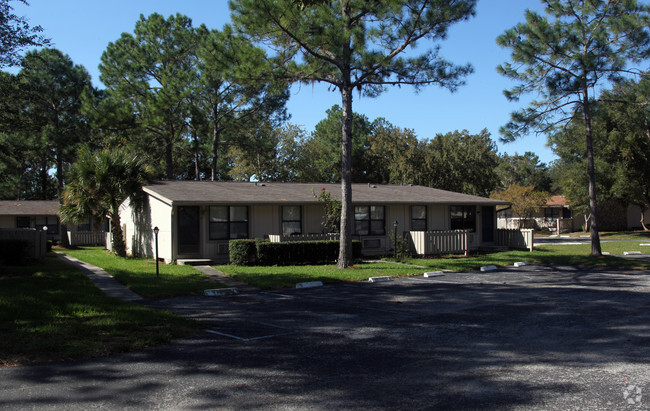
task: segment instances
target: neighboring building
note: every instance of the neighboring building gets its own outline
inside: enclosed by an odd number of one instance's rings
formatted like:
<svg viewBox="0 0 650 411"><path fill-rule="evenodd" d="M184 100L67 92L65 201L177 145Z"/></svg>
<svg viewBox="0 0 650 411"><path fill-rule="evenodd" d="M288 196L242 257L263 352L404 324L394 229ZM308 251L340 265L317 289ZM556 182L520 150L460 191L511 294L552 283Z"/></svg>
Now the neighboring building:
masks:
<svg viewBox="0 0 650 411"><path fill-rule="evenodd" d="M521 228L532 228L536 230L540 230L557 231L559 223L560 232L570 232L580 229L580 221L574 221L571 210L565 197L561 195L556 195L548 198L544 207L540 207L539 211L528 218L517 216L513 214L512 209L506 209L498 212L498 228L506 228L510 229Z"/></svg>
<svg viewBox="0 0 650 411"><path fill-rule="evenodd" d="M154 257L153 227L159 227L158 256L168 262L196 258L224 261L228 259L228 240L244 238L267 238L271 235L292 235L322 234L323 207L314 196L324 190L340 198L341 184L220 182L198 181L162 181L144 187L145 203L139 210L130 206L128 201L122 204L120 215L129 254ZM470 247L474 249L485 245L493 245L496 228L496 205L509 205L509 202L418 186L352 184L352 197L354 209L353 238L361 241L364 255L386 254L392 247L390 237L396 221L399 235L409 231L448 230L465 229L470 230Z"/></svg>
<svg viewBox="0 0 650 411"><path fill-rule="evenodd" d="M34 229L41 230L47 227L47 240L60 241L60 225L58 214L59 201L29 201L0 201L0 228L11 229Z"/></svg>
<svg viewBox="0 0 650 411"><path fill-rule="evenodd" d="M57 242L61 240L61 225L58 212L60 203L55 200L48 201L28 200L23 201L0 201L0 228L9 229L33 229L42 230L47 226L47 239L53 241ZM78 225L67 225L69 241L73 245L105 244L105 240L104 227L95 230L90 220L86 222Z"/></svg>
<svg viewBox="0 0 650 411"><path fill-rule="evenodd" d="M641 208L637 205L629 205L627 209L627 229L642 229L643 227L641 220ZM643 221L646 227L650 229L650 208L646 208L643 214Z"/></svg>

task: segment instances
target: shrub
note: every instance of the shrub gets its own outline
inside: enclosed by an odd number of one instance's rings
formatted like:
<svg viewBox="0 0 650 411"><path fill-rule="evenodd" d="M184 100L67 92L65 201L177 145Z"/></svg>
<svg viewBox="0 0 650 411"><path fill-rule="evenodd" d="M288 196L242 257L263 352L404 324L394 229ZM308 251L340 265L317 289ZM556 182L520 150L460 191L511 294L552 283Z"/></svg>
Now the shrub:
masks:
<svg viewBox="0 0 650 411"><path fill-rule="evenodd" d="M29 250L31 245L29 241L14 239L7 240L0 240L0 262L4 265L24 265L29 259Z"/></svg>
<svg viewBox="0 0 650 411"><path fill-rule="evenodd" d="M254 264L257 256L256 245L257 241L250 239L244 239L240 240L233 240L229 241L229 255L231 264L238 265L250 265Z"/></svg>
<svg viewBox="0 0 650 411"><path fill-rule="evenodd" d="M337 261L339 249L339 241L299 241L297 242L285 242L281 243L261 242L257 242L257 262L261 265L285 265L308 264L329 264ZM361 241L353 241L353 258L358 258L361 254Z"/></svg>

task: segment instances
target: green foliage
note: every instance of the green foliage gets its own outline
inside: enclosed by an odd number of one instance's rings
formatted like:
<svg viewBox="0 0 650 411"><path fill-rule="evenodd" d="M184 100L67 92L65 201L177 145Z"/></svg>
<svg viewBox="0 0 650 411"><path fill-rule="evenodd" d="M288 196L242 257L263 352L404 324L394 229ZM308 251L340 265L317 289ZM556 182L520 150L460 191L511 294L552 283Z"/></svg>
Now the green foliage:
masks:
<svg viewBox="0 0 650 411"><path fill-rule="evenodd" d="M474 135L465 130L461 132L457 131L443 135L438 135L426 145L424 156L424 165L422 169L422 183L430 187L482 196L487 196L498 186L498 178L495 170L499 162L496 145L491 139L488 130L483 130L478 134Z"/></svg>
<svg viewBox="0 0 650 411"><path fill-rule="evenodd" d="M100 80L106 85L107 93L114 95L113 99L128 107L132 113L137 113L138 130L128 135L131 144L142 153L148 153L152 160L162 160L155 171L173 180L184 159L178 157L188 152L177 148L184 146L183 134L186 130L186 120L188 116L188 99L192 93L192 86L197 80L195 61L191 53L198 47L198 38L189 18L179 14L173 15L166 19L155 12L147 18L141 15L135 26L134 33L123 33L117 41L109 44L101 59L100 70Z"/></svg>
<svg viewBox="0 0 650 411"><path fill-rule="evenodd" d="M11 266L24 264L30 260L29 252L30 244L27 240L9 239L6 240L0 240L0 265ZM3 273L0 270L0 275Z"/></svg>
<svg viewBox="0 0 650 411"><path fill-rule="evenodd" d="M255 262L257 254L257 240L251 239L242 239L238 240L229 240L229 251L230 263L236 265L253 265Z"/></svg>
<svg viewBox="0 0 650 411"><path fill-rule="evenodd" d="M522 155L517 154L513 155L509 155L505 153L501 156L500 162L496 170L500 180L500 189L506 189L511 185L516 183L522 186L534 186L536 190L550 192L552 188L552 179L548 168L545 163L540 162L539 157L532 152L526 152Z"/></svg>
<svg viewBox="0 0 650 411"><path fill-rule="evenodd" d="M81 260L97 266L103 269L128 288L144 298L161 298L203 294L204 289L225 287L221 284L211 281L194 267L187 265L159 264L159 277L156 276L156 268L154 260L141 258L123 258L107 252L103 247L80 247L75 249L66 249L65 253Z"/></svg>
<svg viewBox="0 0 650 411"><path fill-rule="evenodd" d="M151 173L150 168L137 156L129 153L124 150L104 150L96 153L84 152L70 170L71 182L66 186L60 211L61 220L65 223L80 223L90 218L96 222L101 221L108 215L112 221L111 228L113 240L113 251L124 258L126 252L120 220L119 209L122 202L128 198L134 203L139 203L142 199L139 195L143 185L145 185Z"/></svg>
<svg viewBox="0 0 650 411"><path fill-rule="evenodd" d="M257 264L265 266L276 265L282 265L328 264L336 261L340 245L339 241L297 241L293 242L281 242L277 243L267 242L257 242ZM353 258L359 258L361 251L361 242L353 241Z"/></svg>
<svg viewBox="0 0 650 411"><path fill-rule="evenodd" d="M650 16L650 6L638 4L635 0L624 1L612 0L546 0L545 17L529 10L525 12L526 21L508 30L496 40L500 46L511 50L511 61L496 68L500 73L518 83L514 88L503 91L509 100L516 101L524 94L534 92L539 96L529 106L512 114L510 122L501 129L504 141L510 141L531 131L548 132L559 125L565 124L580 112L584 122L590 214L591 218L592 255L597 256L602 253L598 233L598 220L592 122L592 104L596 93L605 81L618 81L625 75L636 71L627 67L629 63L641 63L648 55Z"/></svg>
<svg viewBox="0 0 650 411"><path fill-rule="evenodd" d="M13 7L9 4L11 0L0 0L0 68L8 66L13 66L17 65L20 59L20 51L27 47L38 47L50 45L50 40L40 34L43 30L41 26L30 26L27 19L24 17L18 16L13 13ZM17 0L23 3L27 5L27 0Z"/></svg>
<svg viewBox="0 0 650 411"><path fill-rule="evenodd" d="M201 324L165 311L149 309L142 305L124 302L105 295L78 269L62 261L52 254L42 262L19 267L9 267L6 276L0 276L0 354L0 365L7 366L44 362L70 361L120 353L147 348L189 335L200 329Z"/></svg>
<svg viewBox="0 0 650 411"><path fill-rule="evenodd" d="M343 117L342 109L339 105L335 105L326 111L327 117L316 124L315 129L311 136L304 141L303 163L301 170L301 181L310 182L336 183L341 181L341 133ZM369 182L366 175L368 167L365 154L368 149L368 139L372 131L372 125L368 118L364 115L352 113L352 133L351 137L352 151L352 180L358 183Z"/></svg>
<svg viewBox="0 0 650 411"><path fill-rule="evenodd" d="M394 232L390 232L390 238L391 242L394 248L394 252L393 256L395 257L396 261L401 262L408 258L412 256L410 244L409 240L407 239L405 235L400 236L399 233L396 237Z"/></svg>
<svg viewBox="0 0 650 411"><path fill-rule="evenodd" d="M493 198L508 201L512 203L512 212L517 216L524 219L531 218L533 214L538 212L540 208L545 206L547 200L551 195L547 192L536 190L536 186L522 186L517 183L513 183L507 189L493 192L490 197ZM519 219L520 229L523 221Z"/></svg>
<svg viewBox="0 0 650 411"><path fill-rule="evenodd" d="M372 133L368 138L368 150L364 152L365 160L361 163L365 165L366 181L384 184L423 184L421 175L426 142L420 142L413 130L396 127L383 118L378 118L372 122Z"/></svg>
<svg viewBox="0 0 650 411"><path fill-rule="evenodd" d="M447 30L454 23L468 19L474 12L475 0L449 2L445 1L411 0L371 2L356 0L340 2L301 2L299 6L294 0L232 0L230 4L234 23L255 39L275 49L277 57L285 62L286 74L291 80L308 83L325 82L341 93L341 176L342 188L341 243L338 265L341 269L347 267L351 260L351 222L352 206L351 190L353 167L353 124L352 93L356 90L367 96L376 97L389 85L409 84L418 89L427 85L434 84L453 90L463 83L462 78L473 70L468 66L456 66L439 57L437 48L415 56L403 57L406 48L413 49L420 39L438 41L445 38Z"/></svg>
<svg viewBox="0 0 650 411"><path fill-rule="evenodd" d="M321 225L324 233L338 233L340 228L341 211L342 207L341 201L334 197L323 188L317 195L314 189L312 189L312 193L313 195L323 207L324 211L324 216Z"/></svg>

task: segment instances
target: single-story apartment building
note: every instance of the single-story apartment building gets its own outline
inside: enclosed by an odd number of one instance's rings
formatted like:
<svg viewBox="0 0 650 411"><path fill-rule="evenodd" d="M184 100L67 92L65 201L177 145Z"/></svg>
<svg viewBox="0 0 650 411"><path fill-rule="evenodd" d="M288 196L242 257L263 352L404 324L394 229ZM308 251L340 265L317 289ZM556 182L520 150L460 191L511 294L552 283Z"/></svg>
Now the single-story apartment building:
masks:
<svg viewBox="0 0 650 411"><path fill-rule="evenodd" d="M154 257L154 227L158 228L158 256L168 262L184 259L209 259L215 261L228 260L228 243L230 239L265 238L276 235L297 236L323 233L324 208L314 195L325 191L340 199L341 184L186 181L158 181L143 187L145 204L134 208L127 199L121 206L120 217L129 254ZM469 243L471 248L494 245L496 229L496 206L511 204L504 201L414 185L390 185L352 184L352 200L354 209L353 239L362 241L363 255L379 255L388 253L392 248L390 237L396 227L399 235L411 231L456 230L469 230Z"/></svg>
<svg viewBox="0 0 650 411"><path fill-rule="evenodd" d="M47 230L47 240L61 242L62 228L59 217L59 209L60 203L56 200L18 200L14 201L0 201L0 229L26 229ZM71 244L75 245L90 244L105 244L105 226L95 228L91 221L89 220L81 224L67 226L67 234Z"/></svg>
<svg viewBox="0 0 650 411"><path fill-rule="evenodd" d="M557 231L559 226L560 232L572 232L580 229L581 219L574 220L571 209L566 198L562 195L553 195L548 198L544 206L527 218L515 215L510 208L498 212L498 228L502 229L527 228L542 230Z"/></svg>
<svg viewBox="0 0 650 411"><path fill-rule="evenodd" d="M59 241L60 237L60 222L58 216L59 201L47 201L25 200L23 201L0 201L0 228L5 229L33 229L42 230L47 228L47 240Z"/></svg>

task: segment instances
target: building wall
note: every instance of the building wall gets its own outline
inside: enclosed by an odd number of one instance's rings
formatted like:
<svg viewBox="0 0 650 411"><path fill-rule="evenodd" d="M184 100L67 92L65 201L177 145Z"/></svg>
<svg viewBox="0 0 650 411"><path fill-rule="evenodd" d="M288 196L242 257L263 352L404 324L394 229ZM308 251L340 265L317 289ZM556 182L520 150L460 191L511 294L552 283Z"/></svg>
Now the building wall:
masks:
<svg viewBox="0 0 650 411"><path fill-rule="evenodd" d="M642 229L641 218L641 207L634 205L629 205L627 209L627 229ZM644 215L644 222L646 226L650 228L650 209L646 209Z"/></svg>

